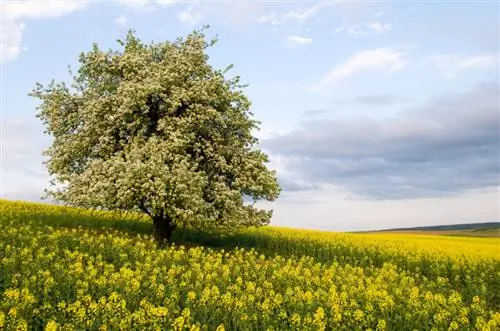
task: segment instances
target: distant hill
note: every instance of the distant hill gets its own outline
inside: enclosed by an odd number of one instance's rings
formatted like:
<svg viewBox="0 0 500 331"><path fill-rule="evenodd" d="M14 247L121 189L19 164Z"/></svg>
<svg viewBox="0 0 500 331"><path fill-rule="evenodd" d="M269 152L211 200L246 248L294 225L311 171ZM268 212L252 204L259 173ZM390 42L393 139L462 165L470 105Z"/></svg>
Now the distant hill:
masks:
<svg viewBox="0 0 500 331"><path fill-rule="evenodd" d="M486 222L484 223L479 223L457 224L448 225L426 226L421 227L399 228L386 229L382 230L370 231L371 232L387 232L418 231L449 231L468 230L470 231L477 230L500 229L500 222Z"/></svg>

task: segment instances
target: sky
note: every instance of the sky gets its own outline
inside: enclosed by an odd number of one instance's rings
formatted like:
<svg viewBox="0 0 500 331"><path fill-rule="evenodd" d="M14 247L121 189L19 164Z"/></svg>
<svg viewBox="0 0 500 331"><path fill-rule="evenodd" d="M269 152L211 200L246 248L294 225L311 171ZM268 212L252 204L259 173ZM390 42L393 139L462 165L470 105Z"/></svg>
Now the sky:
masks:
<svg viewBox="0 0 500 331"><path fill-rule="evenodd" d="M27 96L37 82L69 81L68 66L77 69L79 52L89 51L95 41L102 49L119 48L116 41L132 28L144 42L172 40L208 24L207 37L217 36L219 41L209 52L210 62L217 69L233 64L232 74L241 76L242 82L249 84L246 93L252 103L252 111L261 124L261 130L256 133L260 146L270 157L269 167L276 170L283 191L278 201L261 203L262 207L274 209L272 225L338 231L349 231L500 220L500 91L499 4L495 1L386 2L368 1L293 2L289 1L54 1L1 1L1 91L1 173L0 196L6 199L39 201L49 180L41 154L51 143L37 117L37 100Z"/></svg>

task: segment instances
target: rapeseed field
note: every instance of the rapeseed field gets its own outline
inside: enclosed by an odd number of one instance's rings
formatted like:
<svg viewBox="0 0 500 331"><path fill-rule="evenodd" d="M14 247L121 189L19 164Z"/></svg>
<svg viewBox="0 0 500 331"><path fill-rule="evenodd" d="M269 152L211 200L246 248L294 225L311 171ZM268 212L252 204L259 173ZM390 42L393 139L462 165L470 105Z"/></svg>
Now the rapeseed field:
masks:
<svg viewBox="0 0 500 331"><path fill-rule="evenodd" d="M267 227L218 236L204 234L182 228L174 239L179 243L167 248L158 248L151 235L151 224L139 215L110 213L19 202L0 201L0 330L442 330L500 330L500 240L493 238L466 238L386 234L346 234Z"/></svg>

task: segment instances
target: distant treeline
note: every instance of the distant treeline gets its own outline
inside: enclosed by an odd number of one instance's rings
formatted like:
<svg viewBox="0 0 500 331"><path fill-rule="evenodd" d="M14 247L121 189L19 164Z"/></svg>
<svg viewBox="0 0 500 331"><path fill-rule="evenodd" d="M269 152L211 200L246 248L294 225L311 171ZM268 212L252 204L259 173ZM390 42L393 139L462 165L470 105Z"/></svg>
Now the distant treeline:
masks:
<svg viewBox="0 0 500 331"><path fill-rule="evenodd" d="M486 222L484 223L480 223L458 224L447 225L427 226L420 227L402 228L398 228L379 230L379 232L390 231L439 231L462 230L480 230L493 229L500 228L500 222Z"/></svg>

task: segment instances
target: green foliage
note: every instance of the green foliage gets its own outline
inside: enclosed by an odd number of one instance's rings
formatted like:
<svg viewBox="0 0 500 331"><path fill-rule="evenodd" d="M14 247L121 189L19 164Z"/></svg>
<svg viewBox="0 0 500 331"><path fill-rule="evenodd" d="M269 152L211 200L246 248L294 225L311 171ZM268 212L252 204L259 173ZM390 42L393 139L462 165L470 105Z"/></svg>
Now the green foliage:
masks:
<svg viewBox="0 0 500 331"><path fill-rule="evenodd" d="M205 50L217 41L207 42L202 29L174 41L146 44L142 42L130 31L124 40L118 40L122 50L103 51L94 43L92 50L79 56L80 66L70 86L52 81L47 87L37 84L31 95L41 100L38 116L46 126L46 132L54 137L53 144L45 153L49 157L47 167L54 180L48 194L69 205L114 210L140 211L165 222L200 228L233 228L244 226L268 224L273 212L256 208L255 202L262 199L275 200L280 191L274 171L267 169L268 156L254 146L258 142L251 132L259 126L249 110L251 104L243 93L239 78L226 79L225 75L231 66L223 70L215 70L209 64ZM244 196L254 199L252 204L245 204Z"/></svg>

